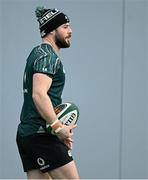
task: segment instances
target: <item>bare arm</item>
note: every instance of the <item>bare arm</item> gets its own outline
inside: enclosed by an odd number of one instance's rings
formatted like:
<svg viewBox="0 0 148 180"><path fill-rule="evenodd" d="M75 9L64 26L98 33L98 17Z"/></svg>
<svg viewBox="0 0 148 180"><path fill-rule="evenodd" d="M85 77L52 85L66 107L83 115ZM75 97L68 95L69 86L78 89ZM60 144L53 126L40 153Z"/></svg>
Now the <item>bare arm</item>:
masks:
<svg viewBox="0 0 148 180"><path fill-rule="evenodd" d="M43 118L44 119L46 120L48 124L52 124L57 118L56 114L55 114L53 106L51 101L50 98L47 93L50 88L52 83L52 79L46 75L41 73L35 73L33 76L33 88L32 97L37 109ZM61 130L57 133L57 135L60 139L65 140L65 144L70 148L72 148L72 136L73 134L71 130L76 127L75 125L67 126L63 125Z"/></svg>
<svg viewBox="0 0 148 180"><path fill-rule="evenodd" d="M52 83L52 79L47 76L47 75L39 73L35 73L33 76L33 91L32 95L34 103L35 103L36 107L43 118L44 119L48 122L46 123L52 124L57 118L55 113L50 99L47 93L48 89L49 90Z"/></svg>

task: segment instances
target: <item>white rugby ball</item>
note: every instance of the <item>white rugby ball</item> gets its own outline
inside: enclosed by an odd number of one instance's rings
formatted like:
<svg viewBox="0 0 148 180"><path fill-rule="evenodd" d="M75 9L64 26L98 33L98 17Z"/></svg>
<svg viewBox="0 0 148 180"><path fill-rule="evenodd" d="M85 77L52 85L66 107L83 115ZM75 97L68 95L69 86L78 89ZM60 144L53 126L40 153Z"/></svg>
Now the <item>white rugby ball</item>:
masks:
<svg viewBox="0 0 148 180"><path fill-rule="evenodd" d="M58 119L65 125L69 125L76 124L79 117L79 109L75 104L70 102L65 102L67 103L63 103L55 107L54 109ZM47 131L51 131L51 128L48 124L47 127Z"/></svg>

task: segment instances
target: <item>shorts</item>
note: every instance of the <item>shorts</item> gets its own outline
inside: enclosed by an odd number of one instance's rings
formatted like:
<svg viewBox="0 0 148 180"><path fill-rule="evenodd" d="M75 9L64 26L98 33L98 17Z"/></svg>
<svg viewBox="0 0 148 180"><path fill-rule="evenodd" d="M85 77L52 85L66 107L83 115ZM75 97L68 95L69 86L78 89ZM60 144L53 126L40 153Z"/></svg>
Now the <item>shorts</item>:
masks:
<svg viewBox="0 0 148 180"><path fill-rule="evenodd" d="M59 141L58 137L47 133L42 133L38 134L35 134L24 137L17 135L17 139L16 139L19 152L22 162L24 170L24 172L35 169L39 169L44 173L56 168L60 167L72 161L73 159L71 153L71 152L67 146L60 140Z"/></svg>

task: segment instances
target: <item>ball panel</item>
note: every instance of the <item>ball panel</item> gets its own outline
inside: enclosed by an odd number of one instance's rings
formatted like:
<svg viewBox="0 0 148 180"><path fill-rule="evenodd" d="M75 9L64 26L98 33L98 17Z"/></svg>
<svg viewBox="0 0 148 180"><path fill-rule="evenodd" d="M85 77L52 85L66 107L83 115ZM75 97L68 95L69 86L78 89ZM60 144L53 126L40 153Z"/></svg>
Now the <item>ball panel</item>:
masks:
<svg viewBox="0 0 148 180"><path fill-rule="evenodd" d="M66 125L75 124L76 124L78 118L78 114L76 110L73 110L69 112L62 117L60 119L61 122Z"/></svg>
<svg viewBox="0 0 148 180"><path fill-rule="evenodd" d="M54 106L54 110L58 118L67 110L70 105L69 103L64 103L59 105L55 107Z"/></svg>
<svg viewBox="0 0 148 180"><path fill-rule="evenodd" d="M79 110L77 106L73 103L67 102L68 103L63 103L55 107L54 110L57 116L57 117L63 124L68 125L72 124L76 124L79 116ZM49 124L46 125L47 128L47 132L52 132L50 133L54 134L52 130L52 129Z"/></svg>
<svg viewBox="0 0 148 180"><path fill-rule="evenodd" d="M62 112L58 114L57 115L58 118L60 119L68 113L75 110L77 111L77 120L79 116L79 110L77 106L73 103L63 103L66 104L67 108L64 108L66 109ZM61 105L62 105L62 104L61 103Z"/></svg>

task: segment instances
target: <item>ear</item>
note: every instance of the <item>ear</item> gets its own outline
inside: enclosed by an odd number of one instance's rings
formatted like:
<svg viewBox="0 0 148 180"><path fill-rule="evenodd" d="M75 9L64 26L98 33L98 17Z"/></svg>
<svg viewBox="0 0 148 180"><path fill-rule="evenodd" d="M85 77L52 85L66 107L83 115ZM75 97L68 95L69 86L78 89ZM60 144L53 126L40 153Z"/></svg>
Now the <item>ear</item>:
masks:
<svg viewBox="0 0 148 180"><path fill-rule="evenodd" d="M55 31L57 30L54 30L49 33L54 34L55 34Z"/></svg>

